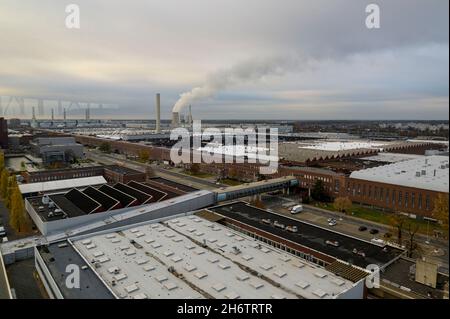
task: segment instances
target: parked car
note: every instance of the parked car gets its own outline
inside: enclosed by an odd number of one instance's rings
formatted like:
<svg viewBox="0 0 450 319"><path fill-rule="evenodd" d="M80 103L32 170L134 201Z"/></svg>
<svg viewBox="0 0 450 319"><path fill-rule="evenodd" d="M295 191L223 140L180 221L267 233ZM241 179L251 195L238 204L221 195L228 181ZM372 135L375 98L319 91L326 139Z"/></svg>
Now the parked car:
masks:
<svg viewBox="0 0 450 319"><path fill-rule="evenodd" d="M375 235L373 234L378 234L379 232L379 230L378 230L374 228L369 231L371 235L372 234Z"/></svg>
<svg viewBox="0 0 450 319"><path fill-rule="evenodd" d="M336 220L332 219L328 224L329 226L333 226L337 225L337 224Z"/></svg>
<svg viewBox="0 0 450 319"><path fill-rule="evenodd" d="M335 247L339 247L339 245L340 245L338 241L326 240L325 244L326 243L328 245L334 246Z"/></svg>
<svg viewBox="0 0 450 319"><path fill-rule="evenodd" d="M365 226L361 226L357 229L362 232L362 231L366 231L367 229L367 227Z"/></svg>

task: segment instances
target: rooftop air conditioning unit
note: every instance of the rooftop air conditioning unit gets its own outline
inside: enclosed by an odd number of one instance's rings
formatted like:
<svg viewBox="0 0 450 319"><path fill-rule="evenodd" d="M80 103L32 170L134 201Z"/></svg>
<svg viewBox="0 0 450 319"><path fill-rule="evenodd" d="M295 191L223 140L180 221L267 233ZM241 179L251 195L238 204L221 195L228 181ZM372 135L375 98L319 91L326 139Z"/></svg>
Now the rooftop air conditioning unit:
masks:
<svg viewBox="0 0 450 319"><path fill-rule="evenodd" d="M426 175L426 171L424 170L422 170L421 173L422 175Z"/></svg>
<svg viewBox="0 0 450 319"><path fill-rule="evenodd" d="M42 197L42 203L46 205L49 203L49 197L46 195Z"/></svg>
<svg viewBox="0 0 450 319"><path fill-rule="evenodd" d="M420 177L421 175L421 174L418 170L416 173L416 177Z"/></svg>

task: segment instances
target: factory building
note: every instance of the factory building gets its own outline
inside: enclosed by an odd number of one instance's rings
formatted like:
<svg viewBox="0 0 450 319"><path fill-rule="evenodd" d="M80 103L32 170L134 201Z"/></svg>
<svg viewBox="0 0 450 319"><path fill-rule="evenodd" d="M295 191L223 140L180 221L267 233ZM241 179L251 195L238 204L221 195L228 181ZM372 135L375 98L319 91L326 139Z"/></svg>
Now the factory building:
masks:
<svg viewBox="0 0 450 319"><path fill-rule="evenodd" d="M161 203L167 200L174 199L186 194L196 191L190 188L184 192L181 187L177 188L154 181L143 183L135 181L131 181L126 184L120 182L113 184L102 183L98 186L83 184L83 187L73 188L66 191L43 193L37 196L29 196L25 198L25 207L28 213L42 234L46 235L67 230L71 228L101 220L106 220L110 217L126 213L131 215L152 212L156 214L155 210L162 209L162 214L173 214L171 210L167 208L171 205L153 206L149 204ZM198 194L195 209L213 204L214 195L208 193L210 200L203 202L200 195L205 194ZM194 198L179 198L180 202L189 207L187 202ZM67 184L66 180L50 182L50 184ZM24 184L24 188L33 190L33 184ZM95 179L100 177L90 177L87 179ZM113 223L109 220L108 224Z"/></svg>
<svg viewBox="0 0 450 319"><path fill-rule="evenodd" d="M41 157L44 164L50 164L56 162L67 162L77 158L84 158L83 145L77 143L73 137L50 137L46 138L37 138L33 140L30 144L33 152L36 156Z"/></svg>
<svg viewBox="0 0 450 319"><path fill-rule="evenodd" d="M22 175L26 183L31 183L51 181L78 178L97 176L102 176L109 182L115 183L119 182L126 183L133 180L134 181L145 182L147 177L145 173L121 166L113 165L108 165L104 166L100 166L76 168L54 169L39 171L23 172Z"/></svg>
<svg viewBox="0 0 450 319"><path fill-rule="evenodd" d="M105 231L72 237L67 240L37 247L35 254L36 267L47 291L52 298L85 298L92 295L98 298L136 299L200 299L209 298L232 299L294 299L358 299L364 297L364 278L354 282L334 274L323 268L256 240L225 226L207 220L199 216L187 214L136 225L130 225L110 231ZM69 261L78 265L82 270L81 282L83 289L68 289L64 283L66 275L65 266ZM90 283L87 288L84 282Z"/></svg>

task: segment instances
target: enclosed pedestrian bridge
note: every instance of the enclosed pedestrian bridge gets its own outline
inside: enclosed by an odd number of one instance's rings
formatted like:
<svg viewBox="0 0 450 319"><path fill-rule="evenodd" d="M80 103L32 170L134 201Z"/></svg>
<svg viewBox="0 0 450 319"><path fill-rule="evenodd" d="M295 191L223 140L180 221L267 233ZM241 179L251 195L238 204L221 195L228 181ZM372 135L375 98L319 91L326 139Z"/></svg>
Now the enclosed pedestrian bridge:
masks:
<svg viewBox="0 0 450 319"><path fill-rule="evenodd" d="M274 191L279 190L288 190L292 187L298 186L298 181L295 177L291 176L286 176L284 177L267 180L227 187L224 187L214 190L217 195L217 202L236 199L244 197L251 196Z"/></svg>

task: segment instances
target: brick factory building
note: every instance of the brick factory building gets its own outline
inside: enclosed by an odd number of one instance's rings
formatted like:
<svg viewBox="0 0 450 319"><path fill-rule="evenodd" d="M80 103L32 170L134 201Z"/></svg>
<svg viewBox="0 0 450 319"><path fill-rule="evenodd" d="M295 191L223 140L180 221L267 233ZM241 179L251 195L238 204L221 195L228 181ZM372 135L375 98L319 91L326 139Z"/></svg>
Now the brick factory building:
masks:
<svg viewBox="0 0 450 319"><path fill-rule="evenodd" d="M116 182L127 183L132 180L140 182L144 182L147 178L146 173L123 167L116 165L110 165L106 166L101 166L78 168L56 169L41 171L27 172L23 172L22 175L26 183L44 182L48 181L69 179L96 176L104 176L108 182Z"/></svg>

